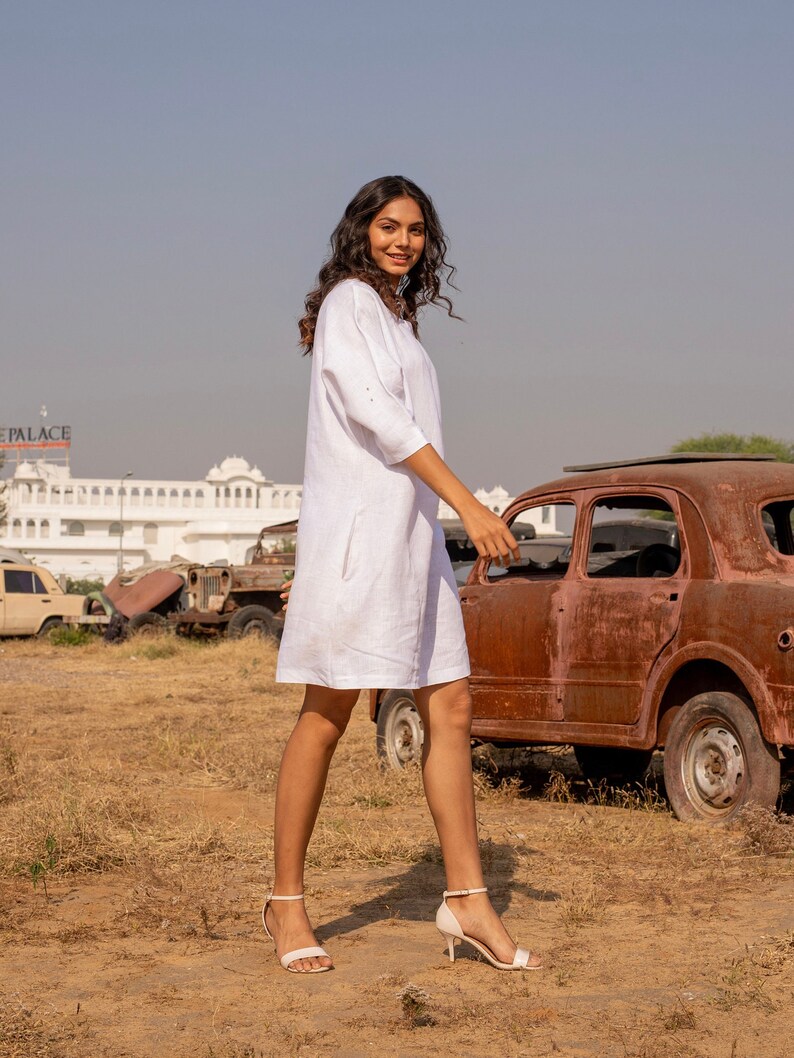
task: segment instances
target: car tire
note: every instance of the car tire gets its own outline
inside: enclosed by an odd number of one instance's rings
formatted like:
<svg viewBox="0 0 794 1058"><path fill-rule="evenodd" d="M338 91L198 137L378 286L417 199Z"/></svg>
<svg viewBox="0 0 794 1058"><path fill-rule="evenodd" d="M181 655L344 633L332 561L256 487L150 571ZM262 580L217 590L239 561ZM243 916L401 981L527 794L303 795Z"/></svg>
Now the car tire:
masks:
<svg viewBox="0 0 794 1058"><path fill-rule="evenodd" d="M165 617L154 612L143 612L134 615L127 621L126 632L128 636L141 636L154 637L163 634L167 629L167 622Z"/></svg>
<svg viewBox="0 0 794 1058"><path fill-rule="evenodd" d="M412 693L406 690L390 690L385 694L378 711L376 740L377 752L382 766L398 770L413 762L418 762L421 758L424 730Z"/></svg>
<svg viewBox="0 0 794 1058"><path fill-rule="evenodd" d="M734 819L741 809L751 802L767 808L775 807L780 789L780 764L775 747L765 740L750 704L729 692L708 692L694 697L683 705L671 724L664 752L664 774L666 791L674 812L679 819L723 823Z"/></svg>
<svg viewBox="0 0 794 1058"><path fill-rule="evenodd" d="M60 617L51 617L46 619L36 634L37 638L48 638L50 634L57 629L65 627L65 623Z"/></svg>
<svg viewBox="0 0 794 1058"><path fill-rule="evenodd" d="M585 779L597 784L603 781L621 784L641 781L647 772L653 753L652 749L642 750L613 747L589 746L574 746L574 753L581 772Z"/></svg>
<svg viewBox="0 0 794 1058"><path fill-rule="evenodd" d="M229 638L237 639L252 636L257 636L263 639L271 639L276 641L278 637L273 613L264 606L256 605L249 605L235 611L228 622L227 631Z"/></svg>

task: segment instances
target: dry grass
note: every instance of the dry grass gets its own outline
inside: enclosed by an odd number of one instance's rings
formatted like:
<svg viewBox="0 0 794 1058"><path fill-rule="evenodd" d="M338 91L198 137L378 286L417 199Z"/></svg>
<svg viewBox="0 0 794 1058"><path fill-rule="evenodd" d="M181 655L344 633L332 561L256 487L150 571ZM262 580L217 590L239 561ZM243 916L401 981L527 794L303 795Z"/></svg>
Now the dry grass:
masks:
<svg viewBox="0 0 794 1058"><path fill-rule="evenodd" d="M89 1035L86 1031L85 1023L77 1011L72 1016L65 1016L54 1007L46 1003L23 1001L18 994L6 994L0 991L0 1054L5 1058L59 1058L74 1047L73 1053L80 1053L80 1048L84 1048L83 1053L90 1053Z"/></svg>
<svg viewBox="0 0 794 1058"><path fill-rule="evenodd" d="M0 1011L1 1058L122 1058L256 1058L260 1056L434 1058L441 1051L465 1057L720 1058L783 1058L775 1043L794 1034L790 1001L794 938L782 925L794 870L791 818L750 809L730 828L689 827L673 819L653 777L644 787L589 787L579 780L570 753L477 750L475 783L484 864L494 900L523 944L542 950L547 969L540 975L497 974L463 950L452 968L431 922L444 877L435 834L423 800L419 770L382 771L374 753L374 733L363 702L332 765L326 800L309 852L309 901L324 942L339 960L336 973L298 981L279 970L256 919L272 864L272 811L278 760L299 706L299 690L273 684L275 652L251 641L202 643L167 638L107 646L96 640L73 646L24 641L0 643L0 968L7 990Z"/></svg>

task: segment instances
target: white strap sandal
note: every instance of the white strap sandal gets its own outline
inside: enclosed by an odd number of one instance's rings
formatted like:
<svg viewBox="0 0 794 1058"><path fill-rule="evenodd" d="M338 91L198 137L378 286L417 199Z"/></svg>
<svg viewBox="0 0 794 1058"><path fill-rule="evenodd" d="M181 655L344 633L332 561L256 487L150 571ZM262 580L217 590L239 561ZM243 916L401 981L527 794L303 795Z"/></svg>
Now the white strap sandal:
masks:
<svg viewBox="0 0 794 1058"><path fill-rule="evenodd" d="M290 964L301 959L317 957L331 958L323 948L315 945L299 949L286 953L280 960L281 966L290 973L319 973L331 970L331 966L322 966L307 970L300 970L292 968ZM262 921L267 937L275 943L275 939L268 928L266 920L266 912L272 901L291 901L304 900L304 894L285 896L271 894L267 898L262 909Z"/></svg>
<svg viewBox="0 0 794 1058"><path fill-rule="evenodd" d="M450 897L457 897L488 892L487 887L452 891L444 891L443 900L436 914L436 926L447 942L450 961L455 962L454 940L458 939L471 945L494 967L501 970L533 970L542 969L541 965L528 965L532 954L528 950L518 947L511 964L500 962L485 945L473 938L465 935L456 917L445 901Z"/></svg>

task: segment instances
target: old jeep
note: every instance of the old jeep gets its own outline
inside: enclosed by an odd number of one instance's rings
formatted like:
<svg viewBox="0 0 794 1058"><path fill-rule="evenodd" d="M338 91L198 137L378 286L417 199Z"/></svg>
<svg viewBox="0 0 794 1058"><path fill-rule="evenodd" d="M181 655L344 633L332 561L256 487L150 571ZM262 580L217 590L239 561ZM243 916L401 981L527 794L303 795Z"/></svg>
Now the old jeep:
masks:
<svg viewBox="0 0 794 1058"><path fill-rule="evenodd" d="M227 634L231 639L252 635L279 640L283 629L281 585L294 575L294 551L267 551L265 541L278 527L270 527L261 532L249 564L232 566L193 566L188 569L185 580L186 609L169 615L169 622L179 634Z"/></svg>

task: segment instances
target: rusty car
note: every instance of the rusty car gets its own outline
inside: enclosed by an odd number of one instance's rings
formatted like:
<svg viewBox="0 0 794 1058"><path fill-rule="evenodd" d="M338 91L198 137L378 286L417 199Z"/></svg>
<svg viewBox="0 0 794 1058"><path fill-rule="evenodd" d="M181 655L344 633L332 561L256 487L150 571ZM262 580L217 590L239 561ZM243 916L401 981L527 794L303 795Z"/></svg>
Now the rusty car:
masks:
<svg viewBox="0 0 794 1058"><path fill-rule="evenodd" d="M158 634L167 628L167 615L182 608L187 573L192 563L176 556L167 562L147 562L132 570L120 572L94 598L94 613L120 614L126 635L147 635Z"/></svg>
<svg viewBox="0 0 794 1058"><path fill-rule="evenodd" d="M732 819L748 802L774 807L781 787L781 762L790 761L794 739L794 465L762 457L694 453L566 468L566 476L521 494L502 515L508 524L539 506L555 506L555 523L571 526L571 546L550 563L525 558L505 570L479 558L459 592L471 662L472 739L502 746L572 744L580 769L588 778L641 778L656 750L663 751L664 788L678 818L720 822ZM370 713L377 726L377 747L384 761L396 768L421 755L422 729L410 690L386 688L371 692ZM646 530L655 522L663 535L650 541ZM625 534L614 530L620 521L628 525Z"/></svg>

